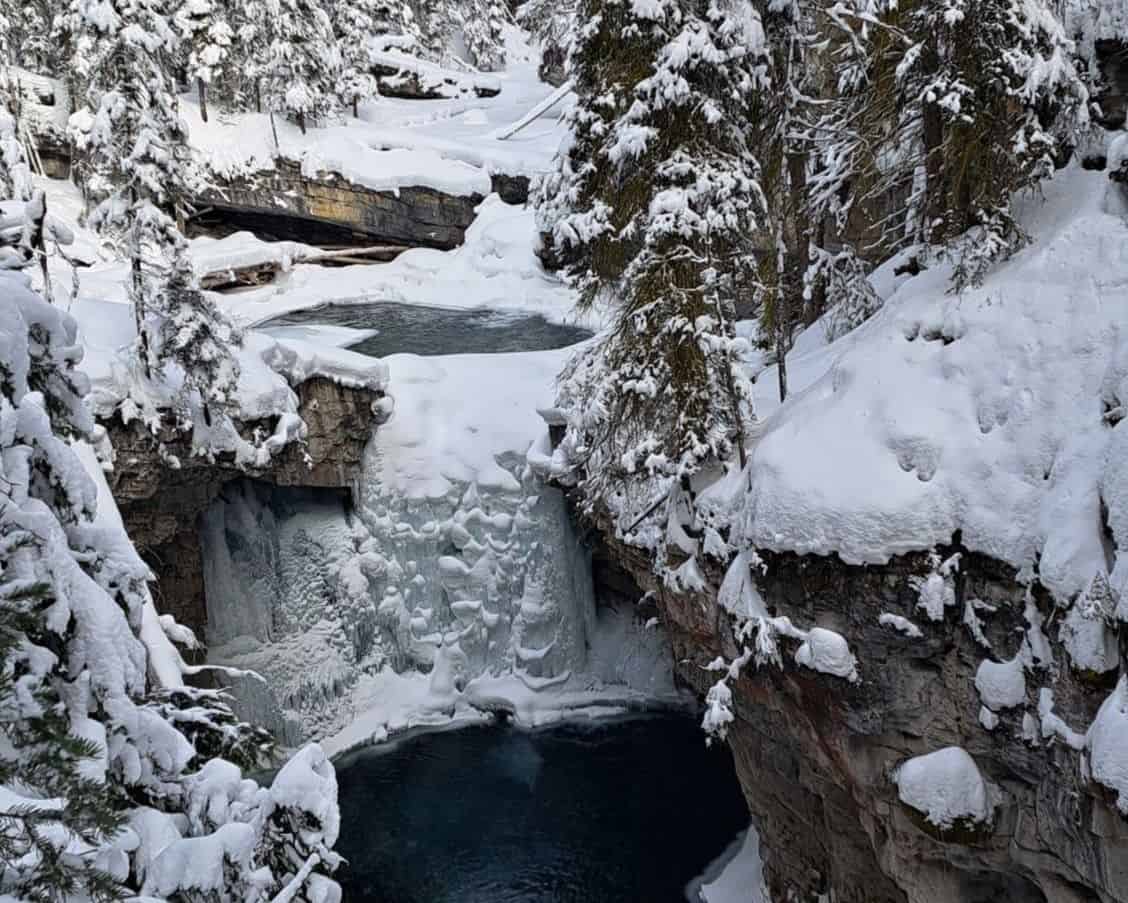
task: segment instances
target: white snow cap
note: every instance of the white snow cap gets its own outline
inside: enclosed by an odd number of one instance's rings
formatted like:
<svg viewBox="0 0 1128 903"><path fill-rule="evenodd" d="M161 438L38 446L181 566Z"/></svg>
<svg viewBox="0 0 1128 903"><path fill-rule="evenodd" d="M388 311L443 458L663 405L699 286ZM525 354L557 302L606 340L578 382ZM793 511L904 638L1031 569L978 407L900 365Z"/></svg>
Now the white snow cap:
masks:
<svg viewBox="0 0 1128 903"><path fill-rule="evenodd" d="M1024 665L1020 654L1008 661L1000 663L986 659L982 661L976 673L975 684L984 705L993 711L1017 707L1026 703L1026 686Z"/></svg>
<svg viewBox="0 0 1128 903"><path fill-rule="evenodd" d="M833 631L815 626L808 633L806 638L795 652L795 661L800 665L854 682L858 681L857 662L844 637Z"/></svg>
<svg viewBox="0 0 1128 903"><path fill-rule="evenodd" d="M1102 705L1087 734L1087 740L1090 756L1090 772L1094 780L1118 793L1117 806L1124 815L1128 816L1128 676L1122 676L1116 687Z"/></svg>
<svg viewBox="0 0 1128 903"><path fill-rule="evenodd" d="M952 827L956 822L966 820L979 824L991 822L996 791L984 778L972 757L961 747L953 746L907 760L894 775L901 801L925 815L930 823L944 829Z"/></svg>

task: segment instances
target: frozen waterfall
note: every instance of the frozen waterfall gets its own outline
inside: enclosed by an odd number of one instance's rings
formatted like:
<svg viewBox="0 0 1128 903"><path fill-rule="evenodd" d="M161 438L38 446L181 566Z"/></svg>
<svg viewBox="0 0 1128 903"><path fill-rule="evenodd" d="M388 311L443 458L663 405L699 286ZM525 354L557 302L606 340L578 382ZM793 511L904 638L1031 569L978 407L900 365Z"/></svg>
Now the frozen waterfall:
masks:
<svg viewBox="0 0 1128 903"><path fill-rule="evenodd" d="M231 686L242 714L260 720L291 744L302 736L331 736L345 730L352 743L411 723L480 716L477 709L502 707L535 722L569 708L673 697L672 668L662 635L640 623L634 612L596 606L588 552L575 534L562 493L542 482L526 463L522 448L539 428L533 403L512 407L522 420L516 425L485 412L466 398L476 387L451 365L473 360L478 381L507 359L534 355L486 355L436 359L393 356L400 366L396 414L370 441L354 501L324 492L270 488L248 480L229 485L202 522L210 661L255 671L266 681L238 677ZM457 410L450 404L451 394L463 395Z"/></svg>

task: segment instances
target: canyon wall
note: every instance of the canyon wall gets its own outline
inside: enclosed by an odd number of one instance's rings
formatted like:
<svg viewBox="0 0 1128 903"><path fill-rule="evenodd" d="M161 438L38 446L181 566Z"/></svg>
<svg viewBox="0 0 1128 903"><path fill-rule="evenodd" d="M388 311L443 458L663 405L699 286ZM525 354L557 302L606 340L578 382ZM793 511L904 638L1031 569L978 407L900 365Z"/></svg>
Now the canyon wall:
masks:
<svg viewBox="0 0 1128 903"><path fill-rule="evenodd" d="M1128 901L1128 824L1108 790L1085 778L1078 751L1040 731L1039 687L1053 687L1053 713L1082 734L1116 681L1117 671L1102 676L1072 671L1058 638L1059 616L1048 597L1034 590L1032 610L1013 570L989 558L953 548L939 550L942 555L963 551L955 581L956 603L935 623L920 609L912 578L930 572L926 554L900 556L884 566L850 567L834 557L763 554L766 569L755 578L770 614L788 616L798 625L827 627L845 636L860 665L857 684L799 667L785 654L783 668L747 665L732 688L735 719L728 736L742 787L764 843L765 875L774 901L835 901L839 903L933 903L989 901L1070 903ZM719 676L705 666L719 654L729 661L739 653L728 617L716 603L716 591L723 574L709 574L713 590L702 594L673 594L654 575L644 552L611 541L608 557L656 601L682 678L703 695ZM1002 795L990 828L941 832L900 801L892 772L903 760L950 746L963 746ZM1047 636L1056 664L1028 670L1026 703L1000 712L993 731L979 723L981 700L974 683L978 666L987 657L1000 661L1012 658L1032 629L1029 618L1044 622L1032 628ZM883 612L914 619L923 635L913 639L878 623ZM964 620L965 604L974 598L996 609L980 608L982 642Z"/></svg>

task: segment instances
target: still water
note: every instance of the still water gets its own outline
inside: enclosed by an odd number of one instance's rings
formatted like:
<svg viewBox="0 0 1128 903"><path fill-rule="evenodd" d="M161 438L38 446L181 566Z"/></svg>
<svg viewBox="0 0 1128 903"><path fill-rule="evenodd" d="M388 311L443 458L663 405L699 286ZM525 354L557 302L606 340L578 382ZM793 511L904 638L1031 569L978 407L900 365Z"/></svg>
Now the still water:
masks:
<svg viewBox="0 0 1128 903"><path fill-rule="evenodd" d="M385 749L366 750L337 765L343 831L336 849L350 861L337 874L349 903L684 903L685 885L705 869L747 825L748 816L726 747L707 749L698 723L688 717L665 715L549 728L529 733L499 725L417 735Z"/></svg>
<svg viewBox="0 0 1128 903"><path fill-rule="evenodd" d="M357 352L377 357L400 353L408 353L427 356L466 353L493 353L544 350L569 346L590 337L591 332L578 326L550 322L538 314L480 309L460 310L387 302L356 304L332 304L303 310L272 319L258 328L267 331L279 327L315 324L323 324L378 331L374 335L350 347Z"/></svg>

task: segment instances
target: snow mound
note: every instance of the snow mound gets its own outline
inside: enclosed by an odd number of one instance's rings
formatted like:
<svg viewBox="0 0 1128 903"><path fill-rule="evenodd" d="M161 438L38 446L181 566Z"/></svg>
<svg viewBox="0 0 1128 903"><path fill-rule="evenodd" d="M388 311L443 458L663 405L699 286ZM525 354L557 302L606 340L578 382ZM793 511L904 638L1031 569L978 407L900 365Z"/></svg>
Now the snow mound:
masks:
<svg viewBox="0 0 1128 903"><path fill-rule="evenodd" d="M1019 655L1013 659L1000 663L986 659L981 662L975 677L975 685L984 705L994 712L1004 709L1017 707L1026 704L1026 686L1024 665Z"/></svg>
<svg viewBox="0 0 1128 903"><path fill-rule="evenodd" d="M807 634L806 638L795 651L795 661L802 666L854 682L858 681L857 662L844 637L834 631L814 626Z"/></svg>
<svg viewBox="0 0 1128 903"><path fill-rule="evenodd" d="M910 638L918 638L922 636L922 632L918 626L910 620L902 616L887 612L884 612L879 615L879 623L881 626L888 627Z"/></svg>
<svg viewBox="0 0 1128 903"><path fill-rule="evenodd" d="M1086 736L1090 758L1090 772L1094 780L1118 793L1117 806L1124 815L1128 816L1128 677L1121 677L1116 687L1102 705Z"/></svg>
<svg viewBox="0 0 1128 903"><path fill-rule="evenodd" d="M930 823L942 829L952 828L957 822L968 821L978 824L990 823L994 807L994 790L983 777L973 759L963 748L953 746L910 759L901 765L894 777L901 801L925 815Z"/></svg>
<svg viewBox="0 0 1128 903"><path fill-rule="evenodd" d="M1104 175L1070 167L1045 185L1045 199L1024 200L1019 212L1032 244L998 269L980 287L955 295L948 292L950 267L940 264L901 284L879 313L844 340L841 355L826 354L831 369L773 414L747 465L750 482L742 523L745 540L754 547L818 554L838 553L847 563L883 563L896 554L934 547L961 529L964 544L1028 572L1037 564L1040 579L1060 601L1069 599L1106 567L1101 498L1109 508L1108 526L1120 551L1113 582L1117 588L1128 583L1128 478L1116 462L1128 455L1128 429L1115 413L1128 397L1128 346L1122 287L1128 280L1128 223L1106 210L1106 193L1121 190Z"/></svg>

